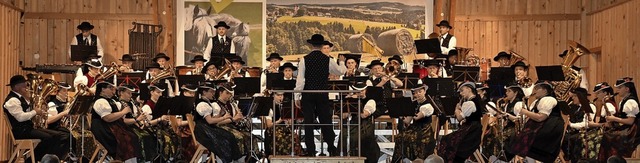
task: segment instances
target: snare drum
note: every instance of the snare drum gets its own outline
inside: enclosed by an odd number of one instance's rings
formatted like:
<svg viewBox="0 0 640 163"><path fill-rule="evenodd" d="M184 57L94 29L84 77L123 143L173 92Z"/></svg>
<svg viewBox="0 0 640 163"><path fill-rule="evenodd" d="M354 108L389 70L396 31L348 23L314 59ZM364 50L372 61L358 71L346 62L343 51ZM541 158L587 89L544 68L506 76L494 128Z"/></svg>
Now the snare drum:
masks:
<svg viewBox="0 0 640 163"><path fill-rule="evenodd" d="M420 78L421 79L429 75L428 70L426 66L424 66L426 59L415 59L414 62L412 69L413 69L413 73L418 73Z"/></svg>

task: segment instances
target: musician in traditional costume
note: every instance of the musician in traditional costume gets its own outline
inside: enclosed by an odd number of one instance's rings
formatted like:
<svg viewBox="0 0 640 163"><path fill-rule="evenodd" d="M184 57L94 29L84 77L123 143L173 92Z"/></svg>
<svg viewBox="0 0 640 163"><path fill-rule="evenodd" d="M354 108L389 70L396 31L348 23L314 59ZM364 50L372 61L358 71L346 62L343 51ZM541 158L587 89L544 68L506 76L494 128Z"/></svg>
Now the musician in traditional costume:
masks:
<svg viewBox="0 0 640 163"><path fill-rule="evenodd" d="M192 137L192 133L189 127L188 126L188 122L186 118L187 114L183 114L181 119L177 119L178 121L178 136L180 136L181 140L181 145L182 145L184 158L192 158L197 147ZM198 87L198 85L187 83L181 87L181 96L196 98ZM192 108L191 106L188 111L184 113L188 113L192 112L195 107L195 103ZM185 109L187 108L183 108L181 109Z"/></svg>
<svg viewBox="0 0 640 163"><path fill-rule="evenodd" d="M519 61L510 66L514 70L515 76L515 82L513 83L517 83L523 90L525 94L525 97L529 97L533 91L533 85L531 79L528 77L529 73L529 65L528 65L521 61Z"/></svg>
<svg viewBox="0 0 640 163"><path fill-rule="evenodd" d="M527 157L542 162L553 162L557 157L560 150L562 135L564 132L564 121L561 117L561 112L554 94L554 90L552 86L545 82L540 82L534 86L532 98L536 98L532 105L532 110L523 109L519 112L529 118L524 125L524 127L512 140L507 148L507 152L513 154L523 157Z"/></svg>
<svg viewBox="0 0 640 163"><path fill-rule="evenodd" d="M83 76L87 73L88 73L90 69L88 68L90 67L85 64L91 61L101 61L101 56L97 56L99 55L92 53L90 54L84 58L84 60L80 62L74 62L74 64L79 65L81 65L76 72L75 77L82 76Z"/></svg>
<svg viewBox="0 0 640 163"><path fill-rule="evenodd" d="M493 59L494 61L498 62L500 68L501 67L510 67L511 54L508 53L504 51L500 51Z"/></svg>
<svg viewBox="0 0 640 163"><path fill-rule="evenodd" d="M136 71L133 68L133 64L136 60L129 54L124 54L120 60L122 63L122 65L118 68L120 72L128 73Z"/></svg>
<svg viewBox="0 0 640 163"><path fill-rule="evenodd" d="M149 83L152 84L160 84L166 87L167 91L165 93L163 90L163 96L166 97L174 97L179 94L172 88L177 87L177 80L172 81L168 79L162 79L157 81L157 83ZM142 82L149 82L161 72L165 69L163 67L160 63L156 62L153 62L147 66L147 77L145 81ZM164 60L164 58L160 57L161 58L157 60Z"/></svg>
<svg viewBox="0 0 640 163"><path fill-rule="evenodd" d="M236 49L234 43L232 42L232 38L229 37L227 32L230 28L230 26L228 26L226 22L222 21L219 21L214 27L216 32L216 36L211 37L211 38L207 44L207 45L203 54L206 60L215 61L216 59L214 58L219 58L221 59L225 57L221 54L235 53Z"/></svg>
<svg viewBox="0 0 640 163"><path fill-rule="evenodd" d="M208 60L206 59L201 55L197 55L192 59L189 61L194 64L194 68L193 70L186 73L186 75L199 75L203 74L203 72L207 71L204 69L203 68L205 64Z"/></svg>
<svg viewBox="0 0 640 163"><path fill-rule="evenodd" d="M265 59L269 62L269 66L265 68L264 72L267 73L277 73L279 72L279 68L283 59L278 53L272 53Z"/></svg>
<svg viewBox="0 0 640 163"><path fill-rule="evenodd" d="M428 75L425 77L430 78L439 78L448 77L445 69L441 65L441 61L443 60L431 59L425 61L423 65L427 67Z"/></svg>
<svg viewBox="0 0 640 163"><path fill-rule="evenodd" d="M275 144L275 155L290 155L292 151L291 152L292 142L292 137L295 137L294 150L296 155L304 155L300 142L299 136L292 131L290 126L286 126L283 124L290 124L294 122L290 119L283 119L283 111L284 93L271 93L275 107L269 110L269 115L264 117L263 122L265 126L265 153L267 157L274 154L273 148ZM273 143L275 134L275 143ZM275 132L273 131L275 126Z"/></svg>
<svg viewBox="0 0 640 163"><path fill-rule="evenodd" d="M451 55L448 53L452 50L455 50L455 48L457 44L456 37L455 37L448 32L453 28L449 23L447 20L442 20L435 26L439 27L440 35L438 39L439 39L441 47L440 46L443 55Z"/></svg>
<svg viewBox="0 0 640 163"><path fill-rule="evenodd" d="M441 140L441 144L438 145L438 155L443 157L446 162L464 162L472 153L478 149L481 142L482 128L480 122L483 112L484 105L477 94L477 91L474 83L470 82L462 83L458 90L462 98L460 103L457 104L455 112L456 119L461 123L460 128L456 131L443 137Z"/></svg>
<svg viewBox="0 0 640 163"><path fill-rule="evenodd" d="M23 75L15 75L10 80L9 85L11 90L5 99L3 106L4 114L8 118L14 138L17 139L40 139L41 141L35 148L35 160L39 160L46 154L54 154L60 157L64 157L68 148L69 143L68 135L62 132L54 130L39 128L34 128L34 123L31 119L38 114L46 114L48 108L32 108L31 104L35 101L29 101L31 98L27 89L27 82Z"/></svg>
<svg viewBox="0 0 640 163"><path fill-rule="evenodd" d="M157 139L153 133L144 125L147 123L147 119L146 115L141 112L139 107L135 104L132 98L134 93L138 93L132 85L125 84L118 87L117 90L118 98L118 102L123 105L123 108L128 107L132 110L123 118L125 123L129 126L136 135L139 141L135 143L140 144L140 156L137 160L143 162L148 161L152 161L157 155L158 149L157 151L158 144Z"/></svg>
<svg viewBox="0 0 640 163"><path fill-rule="evenodd" d="M404 159L407 159L413 161L419 159L426 159L429 155L434 154L434 150L436 146L435 132L431 125L432 121L432 114L433 116L436 110L426 96L426 92L429 86L423 85L418 85L417 87L412 89L413 95L416 115L412 116L402 117L401 119L406 128L399 133L396 138L392 162L399 162Z"/></svg>
<svg viewBox="0 0 640 163"><path fill-rule="evenodd" d="M601 130L595 126L594 126L596 114L596 109L595 105L590 104L588 98L589 95L587 90L580 87L570 91L571 101L569 106L570 110L569 117L570 123L568 131L563 142L563 149L568 157L569 160L577 161L580 160L588 160L595 159L600 148L601 136Z"/></svg>
<svg viewBox="0 0 640 163"><path fill-rule="evenodd" d="M232 70L233 70L230 74L230 78L239 77L247 77L247 73L243 68L243 66L245 63L240 56L235 56L229 60L231 62Z"/></svg>
<svg viewBox="0 0 640 163"><path fill-rule="evenodd" d="M134 162L139 155L138 153L141 149L137 136L125 123L123 117L124 117L131 112L131 107L125 106L113 99L116 92L116 87L114 84L106 82L101 82L97 84L95 97L95 101L92 107L92 113L91 130L96 140L107 149L107 155L117 160L122 160Z"/></svg>
<svg viewBox="0 0 640 163"><path fill-rule="evenodd" d="M384 63L380 62L380 60L374 60L366 67L371 70L370 72L370 76L371 76L366 82L367 86L371 86L382 87L383 89L383 97L387 98L391 98L393 93L393 89L398 87L402 87L403 86L403 82L397 78L393 76L389 76L389 74L386 74L384 69L383 67Z"/></svg>
<svg viewBox="0 0 640 163"><path fill-rule="evenodd" d="M356 57L352 55L347 55L349 56L345 56L345 62L347 70L345 74L341 77L344 79L344 77L350 77L361 76L365 75L357 68L359 68L360 58Z"/></svg>
<svg viewBox="0 0 640 163"><path fill-rule="evenodd" d="M81 31L81 33L74 36L71 40L70 46L71 45L77 45L92 46L96 46L97 54L98 56L102 57L104 52L101 42L98 36L92 33L92 29L94 29L94 26L88 22L82 22L81 24L77 26L77 29ZM69 49L68 54L69 52L69 56L71 56L71 49ZM75 63L78 64L82 64L80 63Z"/></svg>
<svg viewBox="0 0 640 163"><path fill-rule="evenodd" d="M360 153L361 156L366 158L364 162L378 162L378 158L380 157L380 148L377 142L377 137L375 134L375 130L374 119L382 115L382 113L375 114L378 108L383 106L376 103L382 103L382 99L378 99L378 101L372 97L366 96L368 87L365 82L358 82L355 84L350 86L350 89L361 91L361 92L345 97L348 99L355 99L356 103L351 103L352 106L361 107L359 115L357 112L358 109L352 110L343 110L342 116L344 125L341 131L340 138L342 142L338 144L338 148L342 149L344 155L356 156ZM358 125L360 119L360 130L358 130ZM359 101L361 105L358 105L357 101ZM346 147L348 143L349 147Z"/></svg>
<svg viewBox="0 0 640 163"><path fill-rule="evenodd" d="M217 101L212 104L213 110L219 110L219 114L228 114L233 116L229 118L231 123L227 123L223 125L220 124L217 126L233 134L238 144L237 144L240 150L239 153L244 156L250 154L251 147L253 143L250 140L252 135L247 127L239 123L245 118L242 113L239 109L237 105L233 100L233 87L231 83L225 83L220 85L216 91Z"/></svg>
<svg viewBox="0 0 640 163"><path fill-rule="evenodd" d="M600 161L614 155L618 155L626 157L630 157L632 153L636 148L640 142L637 139L639 130L635 128L638 124L638 120L637 115L640 111L638 107L638 102L636 89L632 78L627 77L617 80L615 85L617 94L623 99L618 103L619 108L615 115L611 116L606 116L606 120L609 124L610 128L603 136L603 140L601 146L600 154L598 158Z"/></svg>
<svg viewBox="0 0 640 163"><path fill-rule="evenodd" d="M55 96L49 98L49 102L46 104L48 105L47 128L68 133L69 130L59 123L61 119L69 114L69 110L65 110L65 107L67 107L68 95L68 90L72 88L70 85L64 82L60 82L62 83L58 83L58 90Z"/></svg>
<svg viewBox="0 0 640 163"><path fill-rule="evenodd" d="M396 72L401 73L399 72L404 72L403 67L402 69L403 63L404 63L402 58L398 55L392 55L394 56L390 57L387 59L388 61L386 65L389 69L388 71L392 72ZM392 67L393 67L393 69L389 68Z"/></svg>
<svg viewBox="0 0 640 163"><path fill-rule="evenodd" d="M217 66L213 62L209 62L202 68L205 76L205 80L207 81L211 81L216 80L218 80L214 78L220 73L220 72Z"/></svg>
<svg viewBox="0 0 640 163"><path fill-rule="evenodd" d="M457 63L458 65L458 52L456 49L452 49L447 56L444 56L446 60L445 64L443 65L444 69L445 70L441 76L444 77L452 77L453 75L453 68ZM439 57L439 58L443 58L443 57ZM447 74L444 74L445 73Z"/></svg>
<svg viewBox="0 0 640 163"><path fill-rule="evenodd" d="M89 92L93 93L96 91L94 86L97 82L97 80L100 74L102 66L103 66L101 62L97 60L91 60L84 64L84 65L88 71L81 76L77 76L74 80L74 84L75 88L80 88L78 87L81 83L82 84L88 88L90 87Z"/></svg>
<svg viewBox="0 0 640 163"><path fill-rule="evenodd" d="M581 81L579 86L583 88L588 89L589 84L588 83L588 79L586 73L583 68L577 67L579 66L572 65L571 68L576 71L577 71L580 76L581 74ZM565 56L567 55L568 50L564 50L563 53L559 54L558 56L564 60L565 60Z"/></svg>
<svg viewBox="0 0 640 163"><path fill-rule="evenodd" d="M167 90L165 84L152 84L148 86L150 93L150 99L145 102L141 109L142 115L146 117L145 121L148 122L145 126L151 128L155 135L157 135L162 145L160 150L163 155L167 158L169 158L177 155L181 147L179 139L177 135L168 124L169 120L169 117L164 115L160 116L153 116L153 111L156 110L156 105L160 99L163 94L163 92Z"/></svg>
<svg viewBox="0 0 640 163"><path fill-rule="evenodd" d="M486 108L491 112L495 112L494 116L498 120L490 130L493 135L488 134L484 136L482 153L487 157L496 156L496 159L499 159L503 161L508 161L512 159L514 155L506 155L503 157L499 155L501 151L507 148L506 143L511 141L517 132L520 130L524 120L524 116L520 114L520 111L525 108L523 89L517 85L513 85L506 87L505 97L498 100L496 109L501 111L497 112L491 108ZM489 161L493 161L490 158Z"/></svg>

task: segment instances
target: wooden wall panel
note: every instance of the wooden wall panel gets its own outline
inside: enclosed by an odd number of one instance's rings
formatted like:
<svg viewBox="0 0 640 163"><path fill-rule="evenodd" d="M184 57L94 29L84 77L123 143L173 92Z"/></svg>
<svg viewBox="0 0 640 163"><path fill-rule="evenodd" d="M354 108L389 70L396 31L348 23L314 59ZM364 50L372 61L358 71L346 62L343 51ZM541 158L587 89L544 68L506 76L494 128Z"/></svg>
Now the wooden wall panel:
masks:
<svg viewBox="0 0 640 163"><path fill-rule="evenodd" d="M10 7L5 4L0 4L0 29L0 52L0 88L0 101L4 101L6 95L11 90L6 86L13 75L18 74L24 74L19 68L18 61L19 56L20 28L20 18L21 12L17 10L15 5ZM9 153L13 150L10 145L8 130L10 126L4 118L0 118L0 139L0 144L5 144L0 149L0 160L8 160ZM0 112L0 117L4 117L4 112Z"/></svg>
<svg viewBox="0 0 640 163"><path fill-rule="evenodd" d="M636 80L640 79L640 72L635 64L640 58L638 56L640 39L640 34L636 28L640 26L640 22L636 17L640 12L640 1L636 0L631 0L594 14L588 16L587 20L588 28L589 40L586 44L591 47L601 47L602 50L600 55L595 55L590 57L598 66L592 69L593 78L590 78L589 82L601 82L605 81L610 83L615 83L615 80L621 77L628 76L636 78Z"/></svg>

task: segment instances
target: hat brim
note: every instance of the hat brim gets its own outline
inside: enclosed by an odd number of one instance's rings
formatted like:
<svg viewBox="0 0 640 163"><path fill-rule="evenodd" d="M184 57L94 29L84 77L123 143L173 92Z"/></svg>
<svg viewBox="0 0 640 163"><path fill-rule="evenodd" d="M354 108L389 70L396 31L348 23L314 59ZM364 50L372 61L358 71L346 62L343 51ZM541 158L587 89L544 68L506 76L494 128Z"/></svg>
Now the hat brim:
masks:
<svg viewBox="0 0 640 163"><path fill-rule="evenodd" d="M324 41L314 40L309 39L308 41L307 39L307 43L314 45L320 45L324 44Z"/></svg>
<svg viewBox="0 0 640 163"><path fill-rule="evenodd" d="M618 84L615 85L616 88L624 85L628 83L634 83L630 81L628 81Z"/></svg>
<svg viewBox="0 0 640 163"><path fill-rule="evenodd" d="M197 61L201 61L206 62L209 60L203 59L195 59L190 61L191 63L195 63Z"/></svg>
<svg viewBox="0 0 640 163"><path fill-rule="evenodd" d="M388 58L388 62L390 62L394 60L398 62L399 64L403 64L403 61L401 59L397 58Z"/></svg>
<svg viewBox="0 0 640 163"><path fill-rule="evenodd" d="M371 69L372 67L377 65L381 66L385 66L384 65L383 63L376 63L368 65L365 67Z"/></svg>
<svg viewBox="0 0 640 163"><path fill-rule="evenodd" d="M161 70L164 68L161 67L153 66L150 66L146 67L146 69L157 68Z"/></svg>
<svg viewBox="0 0 640 163"><path fill-rule="evenodd" d="M137 61L135 59L127 58L125 59L118 59L121 61Z"/></svg>
<svg viewBox="0 0 640 163"><path fill-rule="evenodd" d="M436 24L437 28L438 27L444 26L449 28L452 29L453 27L449 25L445 24Z"/></svg>
<svg viewBox="0 0 640 163"><path fill-rule="evenodd" d="M495 61L498 61L500 58L505 57L509 58L509 60L511 56L509 55L498 55L492 59Z"/></svg>
<svg viewBox="0 0 640 163"><path fill-rule="evenodd" d="M170 59L170 57L166 56L161 56L153 58L153 62L156 62L158 60L156 59L163 58L167 61L171 60Z"/></svg>
<svg viewBox="0 0 640 163"><path fill-rule="evenodd" d="M216 28L216 29L220 27L225 27L226 29L230 29L230 26L226 25L222 25L218 24L219 25L215 25L214 28Z"/></svg>
<svg viewBox="0 0 640 163"><path fill-rule="evenodd" d="M157 86L154 85L150 85L149 84L148 89L150 89L154 87L158 90L161 90L159 91L163 92L167 89L162 89Z"/></svg>
<svg viewBox="0 0 640 163"><path fill-rule="evenodd" d="M283 66L279 67L282 69L283 72L285 68L290 68L294 71L297 71L299 69L297 67L293 66Z"/></svg>
<svg viewBox="0 0 640 163"><path fill-rule="evenodd" d="M94 26L92 25L81 25L77 26L77 29L82 30L90 30L94 29Z"/></svg>

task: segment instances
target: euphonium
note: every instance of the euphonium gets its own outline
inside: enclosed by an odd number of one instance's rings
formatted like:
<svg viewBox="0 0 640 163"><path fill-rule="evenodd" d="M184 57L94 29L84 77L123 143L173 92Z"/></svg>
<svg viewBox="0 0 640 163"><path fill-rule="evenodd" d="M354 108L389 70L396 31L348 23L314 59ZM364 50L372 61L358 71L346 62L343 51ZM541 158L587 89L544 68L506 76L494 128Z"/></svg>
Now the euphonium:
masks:
<svg viewBox="0 0 640 163"><path fill-rule="evenodd" d="M555 82L552 83L554 87L554 91L558 98L559 99L564 101L568 101L570 97L569 92L579 86L581 82L581 76L578 71L574 70L572 67L577 60L582 56L586 54L590 54L589 50L585 47L574 41L569 40L568 43L570 48L568 50L563 62L562 61L562 66L563 72L565 76L565 81Z"/></svg>
<svg viewBox="0 0 640 163"><path fill-rule="evenodd" d="M47 109L47 104L46 100L49 95L58 90L58 83L55 81L51 79L45 79L40 83L39 84L39 88L31 99L32 103L31 103L34 109ZM44 112L46 113L40 114L38 114L32 119L34 123L34 128L47 128L47 124L46 122L48 117L48 113Z"/></svg>
<svg viewBox="0 0 640 163"><path fill-rule="evenodd" d="M78 84L76 91L77 89L77 91L75 95L73 96L71 101L67 102L65 106L64 111L70 110L73 105L75 105L75 103L78 97L85 94L86 90L86 85L82 84ZM72 120L72 115L68 115L61 118L60 123L61 126L70 130L76 126L74 125L77 120ZM69 124L70 120L71 122L75 122L72 124Z"/></svg>
<svg viewBox="0 0 640 163"><path fill-rule="evenodd" d="M517 62L526 60L525 58L514 51L509 51L511 55L511 57L509 61L510 61L509 64L510 65L512 65L516 63Z"/></svg>
<svg viewBox="0 0 640 163"><path fill-rule="evenodd" d="M212 78L215 80L221 80L224 76L225 75L230 75L231 71L232 73L233 67L231 65L230 61L227 59L225 59L225 64L221 71L217 72L219 73L217 74Z"/></svg>
<svg viewBox="0 0 640 163"><path fill-rule="evenodd" d="M174 78L176 78L174 69L170 66L164 69L154 76L152 76L149 83L156 83L163 79Z"/></svg>

